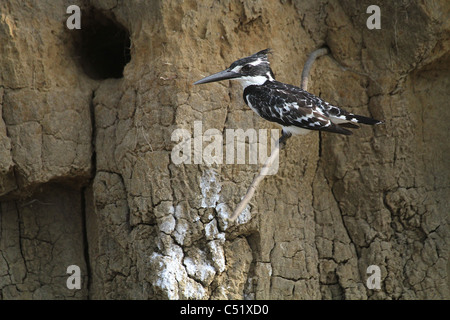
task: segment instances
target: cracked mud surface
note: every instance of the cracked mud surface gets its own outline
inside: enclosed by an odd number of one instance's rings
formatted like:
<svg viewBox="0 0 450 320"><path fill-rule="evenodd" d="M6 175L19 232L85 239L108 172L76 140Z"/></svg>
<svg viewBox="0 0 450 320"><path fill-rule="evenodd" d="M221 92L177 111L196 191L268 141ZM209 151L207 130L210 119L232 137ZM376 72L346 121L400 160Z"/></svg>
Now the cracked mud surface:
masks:
<svg viewBox="0 0 450 320"><path fill-rule="evenodd" d="M429 4L392 4L382 8L383 28L374 32L366 29L366 6L356 7L349 1L287 1L173 2L93 1L73 1L82 8L93 6L128 30L131 39L130 60L119 79L94 80L84 73L73 35L61 23L68 15L51 1L39 1L32 10L25 10L22 1L0 2L0 11L0 193L0 299L432 299L450 299L449 278L450 237L449 220L450 177L448 133L450 79L449 26L440 13L445 11L446 1ZM235 128L271 129L276 127L258 118L242 101L242 88L233 82L194 87L192 82L222 69L236 59L270 46L275 51L270 61L278 80L297 85L308 53L326 44L332 53L315 62L309 80L309 91L350 111L386 121L382 126L361 128L350 137L316 133L292 138L280 153L279 173L264 180L246 212L233 224L226 219L260 168L256 165L176 165L171 161L172 133L177 127L193 132L194 121L202 121L203 130ZM82 289L69 291L66 286L68 265L80 266ZM367 289L367 267L374 264L381 268L381 290Z"/></svg>

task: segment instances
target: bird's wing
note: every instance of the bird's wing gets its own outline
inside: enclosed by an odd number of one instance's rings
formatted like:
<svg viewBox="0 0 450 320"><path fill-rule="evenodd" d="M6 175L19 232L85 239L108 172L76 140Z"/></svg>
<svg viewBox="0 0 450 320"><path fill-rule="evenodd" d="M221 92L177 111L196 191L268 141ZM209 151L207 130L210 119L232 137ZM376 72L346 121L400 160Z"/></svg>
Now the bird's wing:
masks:
<svg viewBox="0 0 450 320"><path fill-rule="evenodd" d="M338 124L343 127L354 128L360 128L356 123L369 124L370 125L380 124L384 122L367 117L354 114L343 109L333 105L314 95L298 87L275 81L267 85L280 92L284 92L288 95L297 97L303 103L305 107L309 107L314 109L321 114L336 124Z"/></svg>
<svg viewBox="0 0 450 320"><path fill-rule="evenodd" d="M293 126L313 130L321 130L344 134L351 134L351 132L332 122L324 107L321 106L327 102L297 87L288 85L275 81L273 82L264 84L263 86L250 86L245 89L244 94L244 99L250 107L266 120L278 123L286 127Z"/></svg>

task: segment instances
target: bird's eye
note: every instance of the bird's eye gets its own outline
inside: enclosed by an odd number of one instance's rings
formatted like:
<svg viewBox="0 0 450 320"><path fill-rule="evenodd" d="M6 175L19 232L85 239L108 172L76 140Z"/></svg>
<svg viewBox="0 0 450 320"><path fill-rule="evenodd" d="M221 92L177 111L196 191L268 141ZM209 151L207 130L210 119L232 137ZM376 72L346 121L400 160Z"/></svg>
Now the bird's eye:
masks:
<svg viewBox="0 0 450 320"><path fill-rule="evenodd" d="M248 65L243 66L241 70L242 71L246 72L251 71L249 70L253 67L252 66L251 64L246 64Z"/></svg>

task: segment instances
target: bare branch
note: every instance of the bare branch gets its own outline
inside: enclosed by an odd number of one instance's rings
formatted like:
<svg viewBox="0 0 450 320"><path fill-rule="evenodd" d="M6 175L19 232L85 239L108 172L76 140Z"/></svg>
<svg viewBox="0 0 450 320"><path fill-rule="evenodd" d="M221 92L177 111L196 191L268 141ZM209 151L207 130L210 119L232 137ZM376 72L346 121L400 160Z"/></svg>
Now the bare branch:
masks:
<svg viewBox="0 0 450 320"><path fill-rule="evenodd" d="M258 175L254 179L249 187L245 196L238 205L233 213L229 219L230 221L234 221L245 209L248 204L252 198L259 184L264 178L268 173L274 162L274 161L279 154L280 148L279 146L280 142L278 141L275 146L275 147L270 156L266 161Z"/></svg>
<svg viewBox="0 0 450 320"><path fill-rule="evenodd" d="M242 199L236 208L233 213L229 218L230 221L234 221L245 209L252 198L260 183L265 177L267 175L280 151L280 144L284 144L291 135L283 133L282 137L280 138L270 156L266 161L259 173L253 180L247 191L246 195ZM317 58L324 55L328 53L328 48L320 48L311 53L308 58L304 66L301 78L301 87L303 90L307 90L308 84L308 79L309 75L312 65Z"/></svg>
<svg viewBox="0 0 450 320"><path fill-rule="evenodd" d="M322 56L328 53L329 52L328 48L324 47L316 50L309 55L308 59L305 64L302 72L301 81L301 87L303 90L307 90L308 84L309 74L312 66L314 62L317 58Z"/></svg>

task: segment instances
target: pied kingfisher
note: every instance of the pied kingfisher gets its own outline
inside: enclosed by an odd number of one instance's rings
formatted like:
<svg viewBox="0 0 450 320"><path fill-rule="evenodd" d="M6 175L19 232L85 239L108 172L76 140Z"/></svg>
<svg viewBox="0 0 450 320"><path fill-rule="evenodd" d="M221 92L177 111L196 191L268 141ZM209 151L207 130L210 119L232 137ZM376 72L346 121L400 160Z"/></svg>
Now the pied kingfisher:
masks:
<svg viewBox="0 0 450 320"><path fill-rule="evenodd" d="M236 80L240 82L244 90L243 99L248 106L261 117L269 121L278 123L282 128L282 137L283 141L292 135L304 134L312 130L318 130L350 135L351 131L344 128L359 128L356 123L375 125L383 122L370 118L350 113L338 107L332 105L320 98L298 87L276 81L268 60L269 49L265 49L252 55L233 62L230 67L225 70L206 77L194 83L195 85L223 80Z"/></svg>

